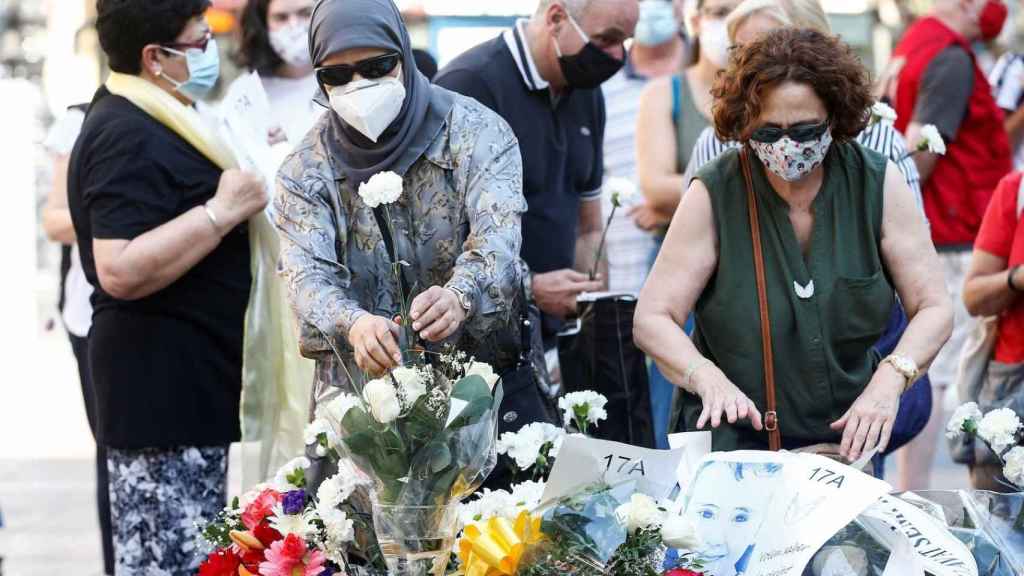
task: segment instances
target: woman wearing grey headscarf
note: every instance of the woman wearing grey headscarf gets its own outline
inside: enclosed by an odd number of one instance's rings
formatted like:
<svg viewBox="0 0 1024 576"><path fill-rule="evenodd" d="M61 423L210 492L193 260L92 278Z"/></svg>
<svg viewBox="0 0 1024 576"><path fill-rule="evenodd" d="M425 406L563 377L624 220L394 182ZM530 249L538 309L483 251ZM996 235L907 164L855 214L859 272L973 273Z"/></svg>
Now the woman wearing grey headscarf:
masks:
<svg viewBox="0 0 1024 576"><path fill-rule="evenodd" d="M527 209L522 190L521 156L514 133L500 117L474 100L432 85L416 68L407 31L392 0L319 0L313 12L309 45L325 105L331 107L287 160L278 175L275 214L282 241L280 268L289 286L290 299L301 326L301 353L318 361L313 405L326 401L350 385L332 350L339 350L350 372L359 369L375 376L397 365L400 360L396 323L400 299L384 237L373 209L359 196L358 187L376 174L390 170L402 176L404 193L389 209L398 258L408 263L404 270L406 285L419 291L409 309L415 331L429 347L449 343L502 371L515 366L519 348L521 213Z"/></svg>

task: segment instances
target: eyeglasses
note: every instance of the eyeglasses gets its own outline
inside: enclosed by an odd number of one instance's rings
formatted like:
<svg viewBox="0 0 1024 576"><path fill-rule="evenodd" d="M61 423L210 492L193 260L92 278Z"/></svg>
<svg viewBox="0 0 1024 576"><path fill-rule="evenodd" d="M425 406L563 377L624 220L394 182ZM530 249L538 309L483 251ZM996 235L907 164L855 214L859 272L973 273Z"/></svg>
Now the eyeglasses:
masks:
<svg viewBox="0 0 1024 576"><path fill-rule="evenodd" d="M362 60L352 64L342 64L317 68L316 77L321 86L327 86L334 87L343 86L351 82L356 72L364 79L379 79L389 74L397 67L401 56L397 53L391 53Z"/></svg>
<svg viewBox="0 0 1024 576"><path fill-rule="evenodd" d="M803 123L785 128L770 125L761 127L755 130L751 134L750 139L757 142L770 144L776 142L785 136L787 136L795 142L802 143L812 141L819 138L826 132L829 127L829 123L827 120L819 123Z"/></svg>
<svg viewBox="0 0 1024 576"><path fill-rule="evenodd" d="M205 52L209 43L212 38L212 32L207 32L201 40L190 43L169 43L161 45L163 49L178 53L193 49Z"/></svg>

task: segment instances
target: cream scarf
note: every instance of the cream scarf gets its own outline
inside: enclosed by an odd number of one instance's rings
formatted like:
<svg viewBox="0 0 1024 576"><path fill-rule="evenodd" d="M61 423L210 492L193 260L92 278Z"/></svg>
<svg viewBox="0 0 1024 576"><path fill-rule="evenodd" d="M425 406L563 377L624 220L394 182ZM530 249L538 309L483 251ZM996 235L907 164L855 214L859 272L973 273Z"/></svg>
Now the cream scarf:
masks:
<svg viewBox="0 0 1024 576"><path fill-rule="evenodd" d="M104 85L113 94L124 98L173 131L206 157L224 170L238 167L234 154L211 127L207 126L194 108L186 106L162 89L150 82L136 76L112 72Z"/></svg>

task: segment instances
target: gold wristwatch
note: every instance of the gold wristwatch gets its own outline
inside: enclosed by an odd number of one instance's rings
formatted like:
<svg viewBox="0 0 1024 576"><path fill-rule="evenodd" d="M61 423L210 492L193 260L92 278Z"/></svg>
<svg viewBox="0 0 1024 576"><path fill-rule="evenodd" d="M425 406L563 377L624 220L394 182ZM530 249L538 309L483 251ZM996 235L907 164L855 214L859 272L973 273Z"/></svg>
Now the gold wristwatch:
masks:
<svg viewBox="0 0 1024 576"><path fill-rule="evenodd" d="M904 387L904 392L917 380L920 373L919 369L916 363L913 359L903 355L897 354L891 354L881 361L884 364L888 364L906 379L906 383Z"/></svg>

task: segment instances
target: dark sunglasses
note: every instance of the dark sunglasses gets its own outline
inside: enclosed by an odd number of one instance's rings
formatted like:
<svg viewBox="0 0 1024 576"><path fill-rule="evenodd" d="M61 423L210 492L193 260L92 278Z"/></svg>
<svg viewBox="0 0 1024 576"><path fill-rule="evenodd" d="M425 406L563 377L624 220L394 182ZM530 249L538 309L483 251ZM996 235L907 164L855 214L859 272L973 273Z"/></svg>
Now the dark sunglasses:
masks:
<svg viewBox="0 0 1024 576"><path fill-rule="evenodd" d="M175 50L180 52L184 52L191 49L195 49L200 51L205 52L208 45L212 37L212 32L208 32L201 40L190 43L169 43L160 45L162 48L167 49Z"/></svg>
<svg viewBox="0 0 1024 576"><path fill-rule="evenodd" d="M343 86L351 82L356 72L364 79L379 79L391 73L397 67L401 56L397 53L391 53L359 61L353 64L342 64L317 68L316 77L321 86L332 87Z"/></svg>
<svg viewBox="0 0 1024 576"><path fill-rule="evenodd" d="M802 143L810 142L819 138L829 129L829 123L827 120L820 123L806 123L795 125L785 129L777 126L763 126L757 129L751 134L750 139L756 142L769 144L774 143L786 136L795 142Z"/></svg>

